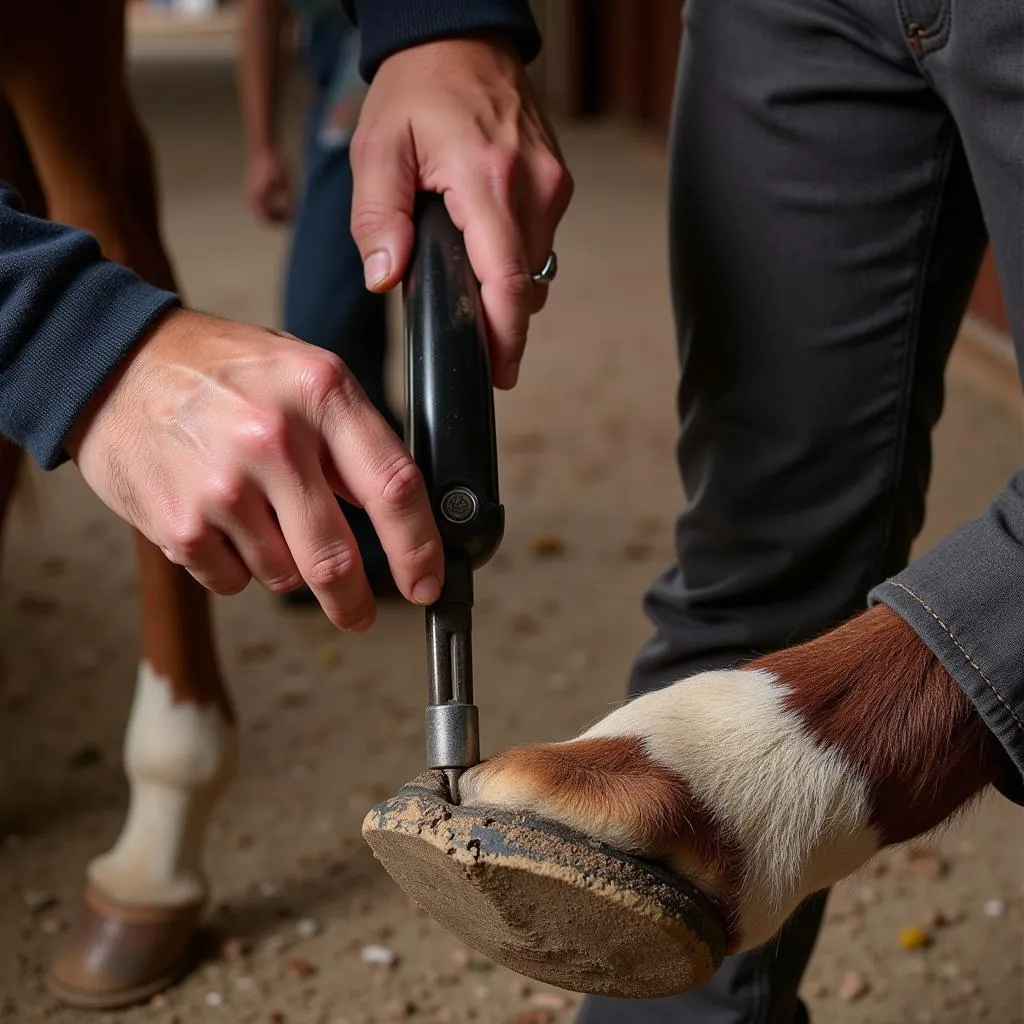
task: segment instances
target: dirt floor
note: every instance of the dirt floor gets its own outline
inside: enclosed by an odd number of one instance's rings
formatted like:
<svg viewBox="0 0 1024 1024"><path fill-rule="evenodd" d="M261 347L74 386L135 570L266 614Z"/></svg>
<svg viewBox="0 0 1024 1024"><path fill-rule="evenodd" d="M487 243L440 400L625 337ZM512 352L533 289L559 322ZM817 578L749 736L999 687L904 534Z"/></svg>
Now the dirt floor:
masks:
<svg viewBox="0 0 1024 1024"><path fill-rule="evenodd" d="M122 1022L277 1022L281 1024L370 1024L376 1022L559 1024L571 1020L577 998L531 984L472 956L412 909L373 861L357 830L367 808L421 770L425 689L422 615L412 608L386 607L372 633L359 639L334 634L317 613L285 613L264 593L254 589L217 605L220 646L241 714L242 756L239 778L216 815L207 850L222 952L183 984L142 1007L99 1019ZM575 128L563 133L579 193L558 240L561 274L535 330L518 390L499 399L501 475L508 525L502 554L479 578L475 649L485 751L521 741L568 737L621 698L630 657L649 632L639 607L644 586L671 559L670 524L681 497L672 461L674 364L664 265L663 168L649 148L613 128ZM75 1024L97 1017L60 1008L43 991L41 975L74 908L86 862L114 839L126 806L119 750L133 684L138 635L130 536L67 468L38 482L37 506L14 514L6 539L0 618L7 665L0 724L0 1019ZM837 1024L953 1024L1024 1021L1024 814L996 797L915 855L892 853L838 890L805 987L816 1021ZM168 234L191 302L251 321L275 322L283 237L253 225L240 200L241 150L228 62L212 59L147 61L135 74L141 108L155 135L162 167ZM959 352L951 371L923 547L978 510L1020 464L1021 407L997 376ZM901 929L920 925L929 945L901 949ZM535 543L543 536L565 544L558 556L538 558Z"/></svg>

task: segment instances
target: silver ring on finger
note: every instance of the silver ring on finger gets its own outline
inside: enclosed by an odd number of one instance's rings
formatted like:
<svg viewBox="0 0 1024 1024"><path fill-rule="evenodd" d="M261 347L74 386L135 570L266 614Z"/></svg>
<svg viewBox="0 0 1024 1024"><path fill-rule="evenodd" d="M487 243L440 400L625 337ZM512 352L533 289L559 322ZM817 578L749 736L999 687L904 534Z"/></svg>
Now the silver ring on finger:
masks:
<svg viewBox="0 0 1024 1024"><path fill-rule="evenodd" d="M540 284L550 284L556 277L558 270L558 262L556 253L553 249L548 256L543 266L539 272L532 275L533 282Z"/></svg>

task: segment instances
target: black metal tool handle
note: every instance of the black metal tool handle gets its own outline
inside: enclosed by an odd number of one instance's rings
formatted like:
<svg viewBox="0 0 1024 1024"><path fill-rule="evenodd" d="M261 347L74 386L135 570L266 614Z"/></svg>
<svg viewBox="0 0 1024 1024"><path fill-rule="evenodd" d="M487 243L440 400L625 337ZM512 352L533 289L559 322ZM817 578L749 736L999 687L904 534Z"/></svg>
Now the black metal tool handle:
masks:
<svg viewBox="0 0 1024 1024"><path fill-rule="evenodd" d="M407 443L424 476L447 554L453 558L465 557L474 570L489 560L500 546L505 518L499 498L495 421L488 341L479 285L469 261L463 237L450 218L441 195L421 194L417 201L415 246L404 290L406 343Z"/></svg>
<svg viewBox="0 0 1024 1024"><path fill-rule="evenodd" d="M428 766L445 771L453 801L458 802L458 780L464 770L479 762L479 715L473 701L472 648L473 571L487 562L499 547L504 531L504 511L499 500L495 419L487 334L479 285L471 266L462 235L451 220L441 195L423 194L417 199L415 247L404 287L406 361L407 443L423 475L445 549L446 578L440 599L426 611L429 694L426 722Z"/></svg>

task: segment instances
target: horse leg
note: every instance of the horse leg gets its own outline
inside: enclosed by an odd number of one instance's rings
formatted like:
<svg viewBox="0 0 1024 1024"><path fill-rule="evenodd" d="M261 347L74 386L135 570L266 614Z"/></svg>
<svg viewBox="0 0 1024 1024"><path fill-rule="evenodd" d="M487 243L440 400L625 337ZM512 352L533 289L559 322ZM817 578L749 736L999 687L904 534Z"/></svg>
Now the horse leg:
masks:
<svg viewBox="0 0 1024 1024"><path fill-rule="evenodd" d="M201 856L209 815L235 772L236 735L231 704L217 665L206 592L183 570L169 563L148 540L136 533L140 581L143 641L135 695L125 741L125 765L130 785L130 807L121 834L112 849L89 864L84 907L50 974L51 986L61 998L78 1006L113 1007L143 999L171 983L188 965L188 947L209 891ZM87 229L97 237L105 253L159 287L175 289L174 273L160 237L155 178L149 143L128 98L123 75L123 0L66 6L59 0L43 0L32 5L17 5L8 15L19 32L8 53L21 52L22 61L0 52L0 81L21 123L54 220Z"/></svg>

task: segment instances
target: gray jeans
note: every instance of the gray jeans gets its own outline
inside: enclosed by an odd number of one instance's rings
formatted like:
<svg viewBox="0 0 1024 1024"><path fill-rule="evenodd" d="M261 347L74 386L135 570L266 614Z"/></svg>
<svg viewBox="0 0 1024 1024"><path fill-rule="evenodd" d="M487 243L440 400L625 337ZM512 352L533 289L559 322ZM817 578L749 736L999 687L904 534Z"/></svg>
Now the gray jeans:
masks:
<svg viewBox="0 0 1024 1024"><path fill-rule="evenodd" d="M865 607L868 597L888 603L914 627L963 687L1018 768L1024 770L1024 472L1016 476L989 509L908 568L910 545L921 527L930 466L930 434L943 406L943 370L990 236L1021 359L1024 342L1024 10L1021 0L688 0L673 126L670 217L672 273L681 363L679 464L689 501L677 524L678 563L653 584L645 604L657 633L637 659L631 690L638 692L810 637ZM681 998L638 1002L588 999L582 1011L582 1024L792 1024L806 1017L795 993L818 932L825 895L807 903L770 946L726 961L709 987Z"/></svg>

